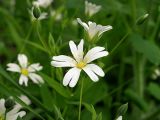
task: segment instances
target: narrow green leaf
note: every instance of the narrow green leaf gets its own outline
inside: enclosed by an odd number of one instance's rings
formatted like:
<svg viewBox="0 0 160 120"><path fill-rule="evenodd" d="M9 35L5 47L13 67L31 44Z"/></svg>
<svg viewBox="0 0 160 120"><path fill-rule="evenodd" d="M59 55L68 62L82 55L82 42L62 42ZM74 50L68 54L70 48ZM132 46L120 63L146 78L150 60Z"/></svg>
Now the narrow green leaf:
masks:
<svg viewBox="0 0 160 120"><path fill-rule="evenodd" d="M143 54L149 61L156 65L159 65L160 63L160 50L158 46L152 42L150 41L144 40L140 35L134 34L130 37L130 40L134 49L138 52Z"/></svg>
<svg viewBox="0 0 160 120"><path fill-rule="evenodd" d="M159 85L154 83L150 83L148 87L148 89L149 93L157 99L160 100L160 89Z"/></svg>
<svg viewBox="0 0 160 120"><path fill-rule="evenodd" d="M48 84L50 86L54 89L61 95L64 97L68 98L71 97L71 93L65 88L62 86L63 85L59 83L50 77L45 74L41 73L41 75L43 78Z"/></svg>
<svg viewBox="0 0 160 120"><path fill-rule="evenodd" d="M129 89L125 91L125 94L128 98L129 99L136 105L137 105L137 108L138 106L141 110L146 111L148 110L148 106L146 102L140 97L132 90Z"/></svg>

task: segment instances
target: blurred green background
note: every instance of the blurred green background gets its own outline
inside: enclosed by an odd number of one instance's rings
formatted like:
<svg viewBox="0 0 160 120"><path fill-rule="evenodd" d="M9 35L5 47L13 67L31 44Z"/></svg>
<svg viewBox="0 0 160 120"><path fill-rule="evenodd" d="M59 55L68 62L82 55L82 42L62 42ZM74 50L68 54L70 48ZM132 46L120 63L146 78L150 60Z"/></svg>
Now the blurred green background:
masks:
<svg viewBox="0 0 160 120"><path fill-rule="evenodd" d="M50 63L52 56L62 54L71 55L68 44L69 40L73 40L77 43L83 38L84 34L82 26L75 22L76 18L80 18L86 22L90 20L102 25L112 25L114 29L104 33L102 37L95 45L104 46L110 53L110 55L96 62L102 67L106 74L104 78L100 78L99 82L94 83L87 77L85 77L84 89L83 93L82 120L112 120L116 118L117 109L123 104L128 103L128 108L127 112L124 116L124 120L160 120L160 78L159 76L153 79L153 75L155 75L155 69L159 69L160 59L160 0L90 0L90 2L103 6L100 11L89 19L84 13L84 0L54 0L51 6L46 9L41 9L41 11L49 13L46 19L40 21L38 28L40 36L36 33L36 23L31 21L31 17L28 11L32 8L32 0L0 0L0 75L0 98L6 98L13 95L26 94L32 101L31 109L35 111L34 113L26 107L27 114L24 120L42 120L35 113L39 114L43 118L47 120L77 120L78 112L78 105L80 89L79 83L75 88L63 87L62 80L66 69L56 68L51 67ZM19 86L19 88L11 82L18 83L18 75L6 72L6 64L10 62L16 62L18 53L25 53L28 57L31 63L40 62L44 68L42 72L45 84L41 86L38 86L30 82L28 87ZM149 17L141 24L136 24L136 21L145 14L149 14ZM51 15L53 11L61 15L60 19L57 20L56 17ZM85 47L92 44L85 40ZM36 98L41 104L37 103L32 97ZM95 111L98 117L94 119ZM44 42L45 46L41 43L41 39ZM91 105L95 106L93 109Z"/></svg>

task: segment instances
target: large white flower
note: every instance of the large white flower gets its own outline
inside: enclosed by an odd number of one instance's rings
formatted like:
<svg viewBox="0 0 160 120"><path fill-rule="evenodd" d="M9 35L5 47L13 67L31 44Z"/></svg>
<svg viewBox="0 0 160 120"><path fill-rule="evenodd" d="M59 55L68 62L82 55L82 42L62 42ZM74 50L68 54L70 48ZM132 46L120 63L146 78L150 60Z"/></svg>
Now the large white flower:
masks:
<svg viewBox="0 0 160 120"><path fill-rule="evenodd" d="M12 107L14 108L6 113L5 100L6 99L0 99L0 120L17 120L18 117L22 117L21 118L26 115L26 112L25 111L21 111L19 110L23 107L19 104L17 103ZM26 96L22 95L21 97L20 95L20 99L25 103L28 105L31 103L30 101Z"/></svg>
<svg viewBox="0 0 160 120"><path fill-rule="evenodd" d="M57 67L72 67L65 75L63 81L63 85L65 86L70 85L68 86L73 87L77 84L80 74L81 70L84 70L91 79L91 80L95 82L99 80L98 76L99 76L103 77L105 74L102 69L98 66L94 64L90 63L93 61L97 59L108 55L108 52L104 50L106 49L103 47L98 47L100 46L95 47L88 51L86 55L84 56L83 50L83 46L84 42L82 38L78 46L72 41L69 42L70 49L72 54L74 58L74 59L68 56L62 55L57 56L53 56L53 61L51 63L52 66Z"/></svg>
<svg viewBox="0 0 160 120"><path fill-rule="evenodd" d="M106 26L98 25L94 22L89 21L87 25L84 21L83 23L80 18L77 18L78 23L82 25L87 33L90 40L91 40L96 37L99 37L105 32L112 29L112 26L108 25Z"/></svg>
<svg viewBox="0 0 160 120"><path fill-rule="evenodd" d="M42 78L42 77L35 73L36 72L42 70L43 67L38 63L33 63L35 64L28 65L28 60L27 56L23 54L19 54L18 57L18 59L19 65L14 63L11 63L7 64L8 68L7 69L8 71L17 72L21 74L20 76L19 83L20 85L25 84L23 85L28 86L28 78L30 78L33 82L37 84L42 83L44 82Z"/></svg>
<svg viewBox="0 0 160 120"><path fill-rule="evenodd" d="M33 5L41 7L46 8L54 1L52 0L36 0L38 1L34 1L33 4Z"/></svg>
<svg viewBox="0 0 160 120"><path fill-rule="evenodd" d="M122 116L120 116L115 120L122 120Z"/></svg>
<svg viewBox="0 0 160 120"><path fill-rule="evenodd" d="M87 1L85 1L85 14L90 17L94 15L95 14L100 11L101 7L102 6L91 3Z"/></svg>

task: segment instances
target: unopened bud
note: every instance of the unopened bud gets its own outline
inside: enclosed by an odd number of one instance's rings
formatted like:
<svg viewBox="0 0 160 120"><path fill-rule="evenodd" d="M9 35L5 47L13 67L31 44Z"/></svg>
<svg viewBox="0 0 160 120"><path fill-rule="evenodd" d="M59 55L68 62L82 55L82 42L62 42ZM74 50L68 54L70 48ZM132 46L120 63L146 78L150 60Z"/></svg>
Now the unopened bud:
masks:
<svg viewBox="0 0 160 120"><path fill-rule="evenodd" d="M117 113L117 117L120 116L124 115L127 111L128 107L128 103L121 105L118 110Z"/></svg>
<svg viewBox="0 0 160 120"><path fill-rule="evenodd" d="M41 12L38 6L34 6L33 10L33 14L36 19L38 19L40 17L41 13Z"/></svg>
<svg viewBox="0 0 160 120"><path fill-rule="evenodd" d="M150 14L146 14L138 18L138 20L136 22L137 25L140 25L144 23L147 19L149 15Z"/></svg>
<svg viewBox="0 0 160 120"><path fill-rule="evenodd" d="M12 109L15 104L15 102L11 99L10 98L6 100L5 103L5 108L8 109Z"/></svg>

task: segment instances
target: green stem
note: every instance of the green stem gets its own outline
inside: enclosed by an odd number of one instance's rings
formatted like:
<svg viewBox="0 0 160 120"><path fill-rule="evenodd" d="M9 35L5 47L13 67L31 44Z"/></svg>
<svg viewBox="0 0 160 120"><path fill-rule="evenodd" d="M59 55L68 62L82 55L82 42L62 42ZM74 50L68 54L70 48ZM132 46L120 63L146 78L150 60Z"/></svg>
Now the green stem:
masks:
<svg viewBox="0 0 160 120"><path fill-rule="evenodd" d="M78 120L82 119L81 118L81 112L82 100L83 88L83 78L82 81L81 86L80 95L79 108Z"/></svg>
<svg viewBox="0 0 160 120"><path fill-rule="evenodd" d="M24 49L29 38L31 34L33 29L33 25L32 25L24 41L24 45L22 47L20 51L20 53L23 52Z"/></svg>
<svg viewBox="0 0 160 120"><path fill-rule="evenodd" d="M137 90L138 95L142 98L143 98L144 90L144 72L145 60L144 56L141 55L137 53L135 53L134 58L134 68L135 80L136 84L135 82L135 87Z"/></svg>
<svg viewBox="0 0 160 120"><path fill-rule="evenodd" d="M36 31L39 39L44 48L46 49L49 55L51 55L50 51L48 50L47 45L42 39L39 31L39 21L36 21Z"/></svg>
<svg viewBox="0 0 160 120"><path fill-rule="evenodd" d="M121 45L128 36L130 33L130 31L120 40L112 50L110 53L110 55Z"/></svg>

